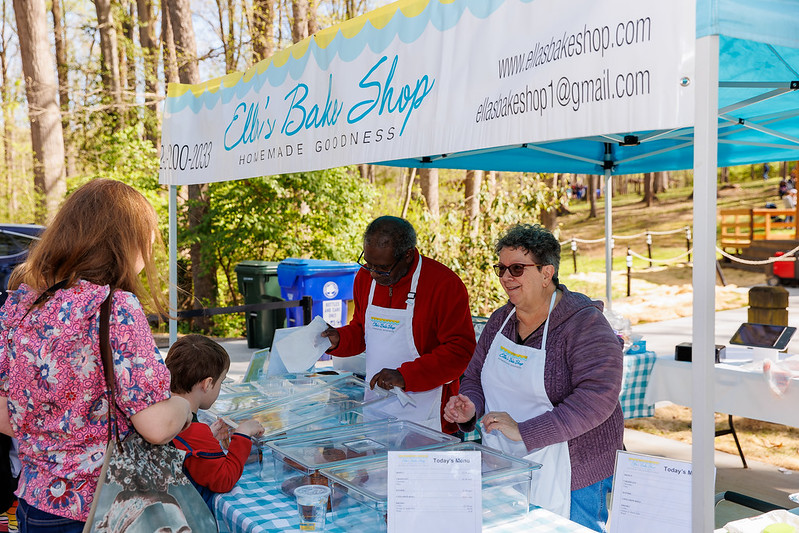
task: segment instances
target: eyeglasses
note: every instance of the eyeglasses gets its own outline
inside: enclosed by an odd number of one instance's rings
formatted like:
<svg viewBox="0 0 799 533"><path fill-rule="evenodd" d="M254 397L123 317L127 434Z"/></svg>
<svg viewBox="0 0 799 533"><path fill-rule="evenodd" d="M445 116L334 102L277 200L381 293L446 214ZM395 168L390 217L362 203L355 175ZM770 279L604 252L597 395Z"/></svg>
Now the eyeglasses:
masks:
<svg viewBox="0 0 799 533"><path fill-rule="evenodd" d="M511 276L515 278L522 276L526 267L537 267L539 268L545 265L541 264L529 264L515 263L507 266L503 264L499 263L492 266L498 277L502 277L506 271L509 271Z"/></svg>
<svg viewBox="0 0 799 533"><path fill-rule="evenodd" d="M388 277L403 257L401 257L392 264L388 270L383 270L372 268L362 261L364 254L363 250L356 261L360 266L360 267L370 272L380 276Z"/></svg>

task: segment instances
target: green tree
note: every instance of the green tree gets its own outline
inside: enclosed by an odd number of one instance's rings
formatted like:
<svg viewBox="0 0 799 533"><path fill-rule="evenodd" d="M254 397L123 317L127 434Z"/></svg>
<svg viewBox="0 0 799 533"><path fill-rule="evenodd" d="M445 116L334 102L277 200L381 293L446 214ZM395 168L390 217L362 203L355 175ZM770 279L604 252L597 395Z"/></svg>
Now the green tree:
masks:
<svg viewBox="0 0 799 533"><path fill-rule="evenodd" d="M280 175L212 184L210 195L209 225L202 225L194 230L181 232L181 249L196 241L203 247L203 253L212 254L220 266L220 285L225 287L228 301L237 302L237 292L234 270L237 263L249 259L278 261L290 257L325 259L347 262L354 261L360 251L362 233L369 221L369 215L376 193L373 186L361 179L352 168L335 168L317 172Z"/></svg>

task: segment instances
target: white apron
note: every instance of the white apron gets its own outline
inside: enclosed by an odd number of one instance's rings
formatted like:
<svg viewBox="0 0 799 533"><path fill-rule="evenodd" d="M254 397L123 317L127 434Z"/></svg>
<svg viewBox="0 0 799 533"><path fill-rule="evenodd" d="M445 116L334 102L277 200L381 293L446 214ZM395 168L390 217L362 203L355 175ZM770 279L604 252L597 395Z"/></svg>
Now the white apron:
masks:
<svg viewBox="0 0 799 533"><path fill-rule="evenodd" d="M423 259L420 254L417 267L413 274L409 293L406 302L406 309L395 309L376 306L372 303L376 284L373 279L364 320L366 352L366 382L370 381L372 377L384 368L396 369L406 362L412 361L419 357L413 338L412 323L416 292ZM406 393L415 401L415 406L410 403L403 406L394 394L390 400L381 403L379 408L388 415L418 423L439 431L442 429L440 415L442 392L442 386L427 391ZM376 397L373 392L367 388L366 400Z"/></svg>
<svg viewBox="0 0 799 533"><path fill-rule="evenodd" d="M515 310L509 314L489 348L482 371L481 380L486 402L486 412L498 411L507 413L518 423L538 416L553 409L544 386L545 353L550 314L556 299L557 290L552 296L546 322L544 326L541 348L537 349L515 343L503 335L502 331ZM570 517L571 479L571 467L567 442L556 443L529 453L524 443L510 440L499 431L483 432L483 443L513 456L522 457L541 464L542 468L534 475L531 490L531 502L566 518Z"/></svg>

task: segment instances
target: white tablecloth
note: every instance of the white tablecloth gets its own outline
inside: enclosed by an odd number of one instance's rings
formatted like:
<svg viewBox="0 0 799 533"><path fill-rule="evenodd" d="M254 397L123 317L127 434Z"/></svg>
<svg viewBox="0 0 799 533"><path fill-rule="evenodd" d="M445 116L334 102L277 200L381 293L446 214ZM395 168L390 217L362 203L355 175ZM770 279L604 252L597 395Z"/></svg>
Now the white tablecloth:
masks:
<svg viewBox="0 0 799 533"><path fill-rule="evenodd" d="M786 392L781 396L774 393L770 388L762 371L754 368L752 364L744 365L721 364L715 364L714 408L716 412L792 426L799 427L799 380L793 379ZM690 407L692 403L692 387L691 362L675 361L673 356L657 357L649 382L646 395L646 402L667 401Z"/></svg>

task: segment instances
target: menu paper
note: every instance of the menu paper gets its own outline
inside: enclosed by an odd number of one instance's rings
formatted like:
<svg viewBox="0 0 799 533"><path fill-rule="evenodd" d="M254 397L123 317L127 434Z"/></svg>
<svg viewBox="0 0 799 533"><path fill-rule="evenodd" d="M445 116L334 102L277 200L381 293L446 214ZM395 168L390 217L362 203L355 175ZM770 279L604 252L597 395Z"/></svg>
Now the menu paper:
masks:
<svg viewBox="0 0 799 533"><path fill-rule="evenodd" d="M627 452L618 451L612 493L612 505L610 521L610 533L622 533L634 531L645 531L649 533L691 533L691 486L692 466L690 462Z"/></svg>
<svg viewBox="0 0 799 533"><path fill-rule="evenodd" d="M388 451L388 533L406 533L410 531L417 533L439 533L443 531L456 531L460 533L476 533L482 531L482 508L481 451Z"/></svg>

